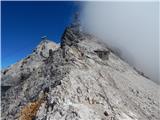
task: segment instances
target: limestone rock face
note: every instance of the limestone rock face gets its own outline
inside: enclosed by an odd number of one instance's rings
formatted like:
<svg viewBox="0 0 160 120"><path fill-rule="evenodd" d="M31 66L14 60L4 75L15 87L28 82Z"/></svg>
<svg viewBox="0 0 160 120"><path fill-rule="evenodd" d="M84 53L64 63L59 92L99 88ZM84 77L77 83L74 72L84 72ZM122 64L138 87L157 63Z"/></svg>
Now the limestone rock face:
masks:
<svg viewBox="0 0 160 120"><path fill-rule="evenodd" d="M159 95L160 86L139 74L130 66L113 53L103 42L99 42L98 38L94 37L93 36L82 32L78 32L71 28L67 28L62 37L62 42L60 46L50 41L46 40L41 42L31 55L8 68L2 71L2 120L75 120L160 120L159 105L160 100Z"/></svg>
<svg viewBox="0 0 160 120"><path fill-rule="evenodd" d="M53 50L53 51L57 49L59 46L59 45L55 43L48 40L43 40L36 48L33 52L33 53L29 55L25 58L21 60L17 63L4 70L2 70L2 86L14 86L12 85L17 84L22 80L23 82L23 79L27 79L30 75L30 73L34 72L42 63L43 65L43 61L48 57L49 57L49 50Z"/></svg>

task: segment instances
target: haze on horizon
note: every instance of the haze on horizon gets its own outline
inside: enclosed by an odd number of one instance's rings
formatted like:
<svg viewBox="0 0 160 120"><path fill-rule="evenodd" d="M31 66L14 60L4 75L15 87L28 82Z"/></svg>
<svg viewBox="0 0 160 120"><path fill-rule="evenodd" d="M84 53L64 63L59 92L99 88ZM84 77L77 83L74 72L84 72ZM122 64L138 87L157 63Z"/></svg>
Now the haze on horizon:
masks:
<svg viewBox="0 0 160 120"><path fill-rule="evenodd" d="M82 14L81 18L83 26L85 30L95 35L104 40L107 44L109 46L114 49L117 49L120 53L121 57L125 59L130 65L135 67L140 71L141 71L152 80L158 83L159 81L159 40L159 6L158 2L85 2L82 7Z"/></svg>

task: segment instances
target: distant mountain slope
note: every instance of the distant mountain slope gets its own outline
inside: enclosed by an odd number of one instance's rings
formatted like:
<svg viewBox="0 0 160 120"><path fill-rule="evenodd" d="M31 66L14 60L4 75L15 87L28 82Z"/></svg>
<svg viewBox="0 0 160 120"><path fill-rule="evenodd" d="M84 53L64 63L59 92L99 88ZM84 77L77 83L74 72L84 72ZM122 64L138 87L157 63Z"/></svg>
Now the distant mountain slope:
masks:
<svg viewBox="0 0 160 120"><path fill-rule="evenodd" d="M160 86L139 74L131 67L108 49L104 43L99 42L98 38L94 37L79 30L77 26L71 26L66 29L62 37L62 41L60 46L50 41L46 40L42 41L34 51L33 53L26 58L8 68L2 71L2 120L78 120L160 120L159 111L159 92Z"/></svg>

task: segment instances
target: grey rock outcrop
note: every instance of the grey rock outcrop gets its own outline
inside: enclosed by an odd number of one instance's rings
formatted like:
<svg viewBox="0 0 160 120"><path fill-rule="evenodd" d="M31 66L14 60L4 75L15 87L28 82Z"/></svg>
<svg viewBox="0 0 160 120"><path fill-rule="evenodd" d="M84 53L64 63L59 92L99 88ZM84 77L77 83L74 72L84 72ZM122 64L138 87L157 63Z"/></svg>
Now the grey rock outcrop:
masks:
<svg viewBox="0 0 160 120"><path fill-rule="evenodd" d="M62 41L60 46L52 42L47 40L41 42L31 55L12 66L2 71L2 85L3 89L2 102L2 120L34 120L32 119L41 120L160 120L159 109L160 96L159 92L160 86L139 74L130 66L108 49L105 44L100 42L97 38L82 32L77 32L69 26L65 31L62 37ZM32 105L34 106L36 103L41 104L32 111ZM35 114L31 115L30 111ZM29 103L30 107L26 107Z"/></svg>

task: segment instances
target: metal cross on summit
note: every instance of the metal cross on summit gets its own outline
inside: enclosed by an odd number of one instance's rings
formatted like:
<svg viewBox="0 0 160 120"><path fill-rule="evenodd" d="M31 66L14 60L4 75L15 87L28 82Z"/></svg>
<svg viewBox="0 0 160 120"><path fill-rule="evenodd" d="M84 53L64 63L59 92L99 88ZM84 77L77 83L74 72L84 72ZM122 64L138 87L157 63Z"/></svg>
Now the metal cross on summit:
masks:
<svg viewBox="0 0 160 120"><path fill-rule="evenodd" d="M41 39L43 40L47 40L47 36L42 36Z"/></svg>

